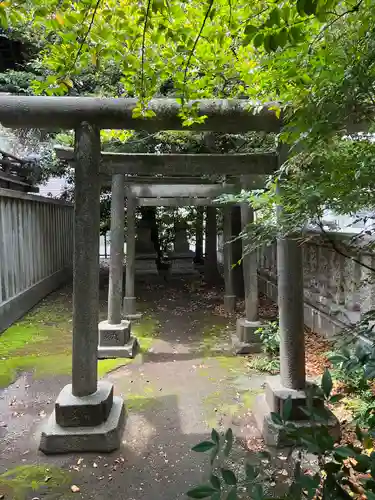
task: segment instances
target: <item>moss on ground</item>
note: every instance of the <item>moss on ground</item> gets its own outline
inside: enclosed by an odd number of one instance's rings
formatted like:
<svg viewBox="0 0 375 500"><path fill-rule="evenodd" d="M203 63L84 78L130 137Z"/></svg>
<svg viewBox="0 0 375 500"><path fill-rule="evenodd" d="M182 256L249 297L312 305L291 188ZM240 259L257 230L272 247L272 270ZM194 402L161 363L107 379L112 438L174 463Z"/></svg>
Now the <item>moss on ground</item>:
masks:
<svg viewBox="0 0 375 500"><path fill-rule="evenodd" d="M50 295L22 319L13 325L0 336L0 387L5 387L15 380L19 372L32 371L35 378L43 378L55 375L68 375L71 371L72 316L71 291L63 290ZM151 347L158 330L158 323L148 315L133 327L134 335L138 338L142 351L146 351ZM121 359L98 360L98 375L102 376L111 371L132 361L127 358Z"/></svg>
<svg viewBox="0 0 375 500"><path fill-rule="evenodd" d="M205 398L203 402L203 406L207 424L211 427L217 427L223 415L227 415L231 417L240 417L252 409L257 395L264 391L261 389L257 389L242 391L239 392L229 385L225 385L225 389L215 391Z"/></svg>
<svg viewBox="0 0 375 500"><path fill-rule="evenodd" d="M49 493L54 493L54 498L62 498L66 499L71 498L70 492L70 487L73 479L72 474L56 467L37 465L23 465L11 469L0 475L0 495L13 500L26 500L33 491L36 495L38 491L43 491L43 496Z"/></svg>

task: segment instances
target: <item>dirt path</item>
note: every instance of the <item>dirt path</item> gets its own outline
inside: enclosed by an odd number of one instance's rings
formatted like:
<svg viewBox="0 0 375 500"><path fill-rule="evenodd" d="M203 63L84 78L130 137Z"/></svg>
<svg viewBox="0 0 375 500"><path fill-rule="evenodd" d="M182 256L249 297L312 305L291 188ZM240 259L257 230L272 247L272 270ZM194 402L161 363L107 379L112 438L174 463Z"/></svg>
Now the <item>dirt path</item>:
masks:
<svg viewBox="0 0 375 500"><path fill-rule="evenodd" d="M51 411L56 397L63 385L69 381L68 373L55 376L24 374L11 386L0 392L0 492L6 499L61 498L105 499L110 498L125 500L156 499L171 500L184 498L184 492L203 480L206 463L205 457L191 451L191 447L207 437L213 426L223 429L231 425L238 438L257 434L251 415L251 408L255 395L261 391L264 376L248 371L245 359L232 356L230 348L230 336L235 323L214 313L221 302L222 292L203 288L199 281L174 280L168 283L140 284L136 290L142 299L143 319L134 329L144 340L145 351L132 362L106 375L115 384L115 392L124 397L128 412L121 450L111 455L101 456L94 455L47 457L36 451L39 428ZM4 472L14 469L17 486ZM74 483L80 491L72 494L71 487ZM32 481L36 491L27 491ZM38 343L29 348L38 352ZM105 314L105 296L101 304ZM237 452L241 453L241 439ZM57 298L52 296L49 300L53 302Z"/></svg>

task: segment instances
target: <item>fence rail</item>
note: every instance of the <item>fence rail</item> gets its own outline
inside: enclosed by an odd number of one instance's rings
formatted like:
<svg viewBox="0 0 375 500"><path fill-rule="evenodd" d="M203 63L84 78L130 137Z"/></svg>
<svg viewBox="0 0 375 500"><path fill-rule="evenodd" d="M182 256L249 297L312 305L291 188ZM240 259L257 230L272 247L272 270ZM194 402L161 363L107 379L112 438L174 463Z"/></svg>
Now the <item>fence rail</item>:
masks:
<svg viewBox="0 0 375 500"><path fill-rule="evenodd" d="M72 205L56 200L3 189L0 189L0 333L6 329L45 296L58 287L71 276L73 251L73 209Z"/></svg>

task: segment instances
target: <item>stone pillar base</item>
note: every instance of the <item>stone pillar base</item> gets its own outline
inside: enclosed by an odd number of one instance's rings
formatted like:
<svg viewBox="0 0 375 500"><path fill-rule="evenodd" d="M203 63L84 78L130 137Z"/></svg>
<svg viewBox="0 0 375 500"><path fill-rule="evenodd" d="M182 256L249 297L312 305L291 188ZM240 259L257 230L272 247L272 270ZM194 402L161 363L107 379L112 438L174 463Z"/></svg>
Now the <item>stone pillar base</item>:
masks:
<svg viewBox="0 0 375 500"><path fill-rule="evenodd" d="M106 381L99 381L97 391L89 396L77 397L72 394L72 384L65 386L57 398L54 411L42 429L39 449L46 454L51 454L77 452L92 452L101 453L114 451L120 447L125 420L125 409L123 399L113 396L113 385Z"/></svg>
<svg viewBox="0 0 375 500"><path fill-rule="evenodd" d="M198 271L195 269L193 261L191 257L183 258L175 258L171 257L173 258L170 270L171 275L181 275L186 274L193 275L198 274Z"/></svg>
<svg viewBox="0 0 375 500"><path fill-rule="evenodd" d="M266 445L276 447L291 446L294 444L281 425L274 423L271 416L271 412L281 413L285 402L290 396L292 399L292 407L290 421L302 430L314 426L328 425L328 429L330 434L335 440L339 440L341 435L339 421L332 412L326 408L327 414L327 424L312 422L307 417L301 410L301 406L306 406L307 395L306 391L289 389L283 386L279 375L272 377L268 377L266 383L265 393L257 397L254 407L254 415L257 425L263 436ZM323 408L324 404L321 399L316 398L313 405L319 408Z"/></svg>
<svg viewBox="0 0 375 500"><path fill-rule="evenodd" d="M258 353L262 352L262 345L260 335L255 333L257 329L261 327L262 323L259 321L249 321L245 318L241 318L237 320L236 329L236 334L232 338L232 343L236 354L249 354Z"/></svg>
<svg viewBox="0 0 375 500"><path fill-rule="evenodd" d="M158 276L158 271L156 263L156 258L157 258L156 254L152 254L148 255L142 255L136 256L135 261L135 276L147 276L151 275Z"/></svg>
<svg viewBox="0 0 375 500"><path fill-rule="evenodd" d="M142 314L136 312L136 297L126 297L126 295L123 299L123 313L122 315L125 319L130 320L134 320L142 318Z"/></svg>
<svg viewBox="0 0 375 500"><path fill-rule="evenodd" d="M235 312L236 302L236 296L234 295L224 295L224 309L225 313L229 314L233 314Z"/></svg>
<svg viewBox="0 0 375 500"><path fill-rule="evenodd" d="M99 359L108 358L115 358L119 357L132 358L136 355L138 348L138 341L130 335L130 321L123 320L121 323L116 325L110 324L106 321L99 323L99 336L98 357Z"/></svg>

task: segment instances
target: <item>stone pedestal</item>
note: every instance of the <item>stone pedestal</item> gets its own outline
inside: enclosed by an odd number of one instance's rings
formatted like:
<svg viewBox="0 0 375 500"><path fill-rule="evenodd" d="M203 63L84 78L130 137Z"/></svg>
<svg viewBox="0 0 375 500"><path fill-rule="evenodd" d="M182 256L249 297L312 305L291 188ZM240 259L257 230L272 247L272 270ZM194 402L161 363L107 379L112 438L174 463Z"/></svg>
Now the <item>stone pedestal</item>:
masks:
<svg viewBox="0 0 375 500"><path fill-rule="evenodd" d="M138 225L137 230L137 235L135 245L135 274L139 276L150 275L158 275L157 265L156 264L157 256L151 238L151 229L147 226L145 222L141 220Z"/></svg>
<svg viewBox="0 0 375 500"><path fill-rule="evenodd" d="M259 333L255 333L257 329L261 327L262 323L259 321L249 321L245 318L241 318L237 320L236 329L236 334L232 338L232 343L236 354L247 354L258 353L262 352L262 345Z"/></svg>
<svg viewBox="0 0 375 500"><path fill-rule="evenodd" d="M322 423L312 422L300 408L306 406L309 386L312 390L312 384L306 383L307 390L300 390L290 389L283 386L279 375L274 377L268 377L266 383L265 393L257 397L254 413L257 425L263 436L267 446L274 446L279 447L286 446L290 446L294 444L288 436L282 426L274 423L271 416L271 412L282 414L283 406L289 397L292 399L292 408L290 416L290 421L297 427L302 429L322 425L328 426L329 433L336 440L340 440L340 425L335 415L326 408L327 416L327 423ZM313 403L316 408L323 409L324 403L320 398L314 398Z"/></svg>
<svg viewBox="0 0 375 500"><path fill-rule="evenodd" d="M158 271L156 263L157 256L155 252L154 254L140 254L136 255L135 260L135 276L158 276Z"/></svg>
<svg viewBox="0 0 375 500"><path fill-rule="evenodd" d="M197 272L194 266L193 257L194 259L194 253L189 249L189 245L187 237L187 225L183 223L180 223L175 225L174 251L170 257L172 262L170 270L171 274L196 274Z"/></svg>
<svg viewBox="0 0 375 500"><path fill-rule="evenodd" d="M135 296L131 297L125 296L123 299L123 317L128 320L134 320L142 318L142 314L136 312L136 298Z"/></svg>
<svg viewBox="0 0 375 500"><path fill-rule="evenodd" d="M121 357L126 358L134 358L137 352L138 346L137 339L131 336L131 326L130 321L123 321L119 324L111 324L107 321L104 321L99 324L99 336L98 357L99 359L110 358L117 358Z"/></svg>
<svg viewBox="0 0 375 500"><path fill-rule="evenodd" d="M91 452L102 453L114 451L120 447L125 418L125 407L121 398L113 396L113 385L106 381L99 381L96 392L87 396L77 397L73 395L71 383L64 387L56 401L54 411L42 429L40 445L40 450L47 454L79 452Z"/></svg>

